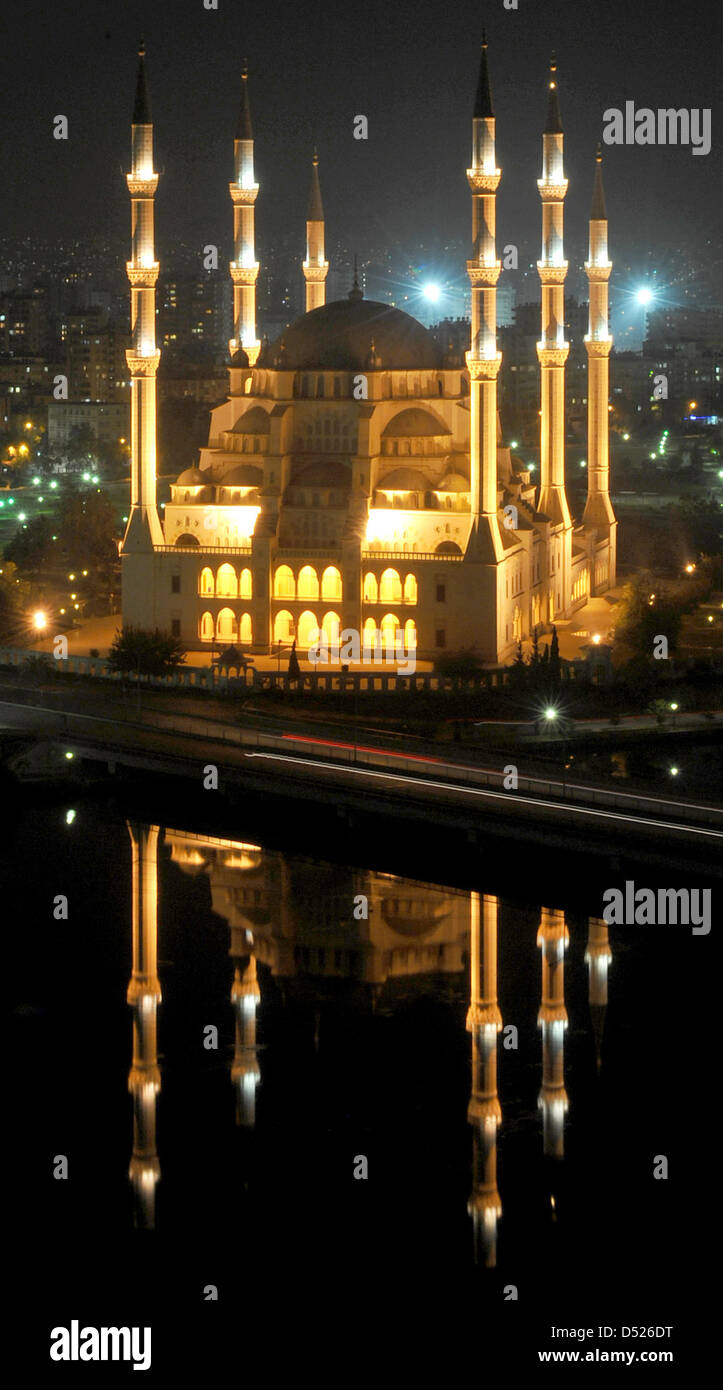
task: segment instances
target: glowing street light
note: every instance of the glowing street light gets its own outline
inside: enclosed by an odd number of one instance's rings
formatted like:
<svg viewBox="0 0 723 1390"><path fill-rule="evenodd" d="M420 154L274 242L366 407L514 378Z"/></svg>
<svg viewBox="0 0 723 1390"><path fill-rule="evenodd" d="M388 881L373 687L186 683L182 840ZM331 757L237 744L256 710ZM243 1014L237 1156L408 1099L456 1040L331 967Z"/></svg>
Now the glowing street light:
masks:
<svg viewBox="0 0 723 1390"><path fill-rule="evenodd" d="M670 771L670 775L674 777L678 775L680 769L676 766L671 766L669 770Z"/></svg>
<svg viewBox="0 0 723 1390"><path fill-rule="evenodd" d="M596 645L600 644L601 640L601 634L595 633L592 637L592 642Z"/></svg>
<svg viewBox="0 0 723 1390"><path fill-rule="evenodd" d="M422 293L425 299L432 303L438 303L441 297L441 290L439 285L433 282L429 282L422 286Z"/></svg>
<svg viewBox="0 0 723 1390"><path fill-rule="evenodd" d="M32 615L33 627L38 631L43 631L47 625L47 614L42 610L36 610Z"/></svg>
<svg viewBox="0 0 723 1390"><path fill-rule="evenodd" d="M636 300L641 306L645 306L651 303L654 297L652 290L648 286L643 286L636 292Z"/></svg>
<svg viewBox="0 0 723 1390"><path fill-rule="evenodd" d="M558 716L558 712L556 708L548 705L544 712L545 719L550 722L554 722Z"/></svg>

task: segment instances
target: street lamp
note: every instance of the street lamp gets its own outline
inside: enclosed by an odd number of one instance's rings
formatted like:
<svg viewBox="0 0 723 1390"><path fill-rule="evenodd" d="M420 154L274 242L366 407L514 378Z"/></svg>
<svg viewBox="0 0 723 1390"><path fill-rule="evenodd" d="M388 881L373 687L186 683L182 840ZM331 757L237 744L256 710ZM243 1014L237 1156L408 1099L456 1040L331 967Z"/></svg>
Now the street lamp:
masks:
<svg viewBox="0 0 723 1390"><path fill-rule="evenodd" d="M47 614L41 610L36 610L33 614L32 619L34 628L39 632L43 631L47 625Z"/></svg>

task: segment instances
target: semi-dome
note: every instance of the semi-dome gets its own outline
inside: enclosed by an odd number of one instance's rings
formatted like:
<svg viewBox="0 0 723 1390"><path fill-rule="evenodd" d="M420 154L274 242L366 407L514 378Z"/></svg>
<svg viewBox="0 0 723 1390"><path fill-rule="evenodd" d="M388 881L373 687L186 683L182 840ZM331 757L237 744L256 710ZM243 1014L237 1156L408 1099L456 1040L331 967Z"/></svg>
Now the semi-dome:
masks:
<svg viewBox="0 0 723 1390"><path fill-rule="evenodd" d="M391 472L378 482L377 487L383 491L415 491L429 489L431 485L428 478L419 471L411 468L399 468Z"/></svg>
<svg viewBox="0 0 723 1390"><path fill-rule="evenodd" d="M229 468L223 475L221 479L221 486L238 486L255 487L260 486L263 481L263 473L260 468L247 464L238 464Z"/></svg>
<svg viewBox="0 0 723 1390"><path fill-rule="evenodd" d="M465 493L470 491L470 480L458 472L450 472L435 486L434 490L438 492Z"/></svg>
<svg viewBox="0 0 723 1390"><path fill-rule="evenodd" d="M348 298L327 304L304 315L293 323L272 343L263 347L256 365L263 368L274 368L284 340L284 369L301 370L344 370L361 372L368 370L371 341L381 370L439 369L442 364L442 354L430 332L418 321L399 309L371 300Z"/></svg>
<svg viewBox="0 0 723 1390"><path fill-rule="evenodd" d="M395 437L410 437L450 435L451 431L447 425L427 410L416 407L403 409L391 419L383 431L382 437L386 438Z"/></svg>
<svg viewBox="0 0 723 1390"><path fill-rule="evenodd" d="M177 485L203 485L208 483L209 479L198 467L193 466L181 472L176 481Z"/></svg>
<svg viewBox="0 0 723 1390"><path fill-rule="evenodd" d="M348 466L336 461L317 461L309 464L296 473L290 481L290 486L316 486L341 488L348 488L351 484L351 474Z"/></svg>
<svg viewBox="0 0 723 1390"><path fill-rule="evenodd" d="M234 425L234 433L268 434L270 430L270 417L267 411L260 406L254 406L243 414Z"/></svg>

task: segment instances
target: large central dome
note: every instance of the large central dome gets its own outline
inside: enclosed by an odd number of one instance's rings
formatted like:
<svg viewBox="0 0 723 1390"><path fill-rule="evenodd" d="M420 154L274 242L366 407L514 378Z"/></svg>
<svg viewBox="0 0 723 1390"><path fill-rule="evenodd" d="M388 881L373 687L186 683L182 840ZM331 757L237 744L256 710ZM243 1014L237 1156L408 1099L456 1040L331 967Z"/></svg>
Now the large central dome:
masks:
<svg viewBox="0 0 723 1390"><path fill-rule="evenodd" d="M262 349L257 366L293 370L332 370L363 371L371 369L370 356L373 341L377 368L384 370L414 370L422 368L436 369L442 367L442 353L429 331L415 319L401 310L379 302L360 299L342 299L313 310L295 321L272 343Z"/></svg>

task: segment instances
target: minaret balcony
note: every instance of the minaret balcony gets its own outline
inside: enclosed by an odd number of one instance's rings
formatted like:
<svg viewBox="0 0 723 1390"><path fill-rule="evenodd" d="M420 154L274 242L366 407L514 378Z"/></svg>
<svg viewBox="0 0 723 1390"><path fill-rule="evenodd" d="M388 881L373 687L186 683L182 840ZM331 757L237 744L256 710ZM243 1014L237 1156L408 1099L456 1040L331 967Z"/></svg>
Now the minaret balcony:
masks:
<svg viewBox="0 0 723 1390"><path fill-rule="evenodd" d="M253 206L256 200L259 188L259 184L255 184L245 187L241 187L237 183L229 183L229 190L232 202L236 206Z"/></svg>
<svg viewBox="0 0 723 1390"><path fill-rule="evenodd" d="M541 261L537 263L538 274L542 285L554 285L563 284L567 274L569 264L565 261L558 265L549 265Z"/></svg>
<svg viewBox="0 0 723 1390"><path fill-rule="evenodd" d="M305 279L309 283L322 283L326 280L330 262L326 261L320 264L311 264L307 261L303 261L302 266Z"/></svg>
<svg viewBox="0 0 723 1390"><path fill-rule="evenodd" d="M160 358L160 350L156 348L149 353L144 353L136 349L127 349L125 354L128 367L132 377L147 377L154 376L157 370Z"/></svg>
<svg viewBox="0 0 723 1390"><path fill-rule="evenodd" d="M229 268L232 281L234 285L243 286L251 286L255 285L259 268L259 262L252 262L250 265L244 266L239 265L235 262L231 262Z"/></svg>
<svg viewBox="0 0 723 1390"><path fill-rule="evenodd" d="M592 283L603 283L608 281L610 277L612 268L612 262L597 263L585 262L584 267L585 273L588 279Z"/></svg>
<svg viewBox="0 0 723 1390"><path fill-rule="evenodd" d="M563 201L566 195L568 187L568 179L557 182L549 182L541 178L537 183L538 188L542 202L559 202Z"/></svg>
<svg viewBox="0 0 723 1390"><path fill-rule="evenodd" d="M129 281L133 288L142 288L153 289L156 284L159 271L159 262L155 261L145 266L137 265L132 262L125 263Z"/></svg>
<svg viewBox="0 0 723 1390"><path fill-rule="evenodd" d="M502 359L502 353L498 352L488 358L477 357L469 350L465 355L466 363L470 373L470 378L472 382L497 379Z"/></svg>
<svg viewBox="0 0 723 1390"><path fill-rule="evenodd" d="M132 197L147 198L153 198L156 192L159 178L159 174L153 174L144 178L138 178L132 173L126 175L129 192Z"/></svg>
<svg viewBox="0 0 723 1390"><path fill-rule="evenodd" d="M501 169L487 170L473 168L466 171L471 193L479 195L496 193L501 177Z"/></svg>
<svg viewBox="0 0 723 1390"><path fill-rule="evenodd" d="M475 261L467 261L467 272L473 288L487 287L492 289L497 283L501 270L501 261L497 261L491 265L481 265Z"/></svg>
<svg viewBox="0 0 723 1390"><path fill-rule="evenodd" d="M589 357L602 358L609 356L613 342L612 336L607 336L603 338L592 338L586 334L583 339L586 351Z"/></svg>
<svg viewBox="0 0 723 1390"><path fill-rule="evenodd" d="M539 341L536 345L538 360L541 367L561 367L565 365L569 352L569 343L550 345Z"/></svg>

